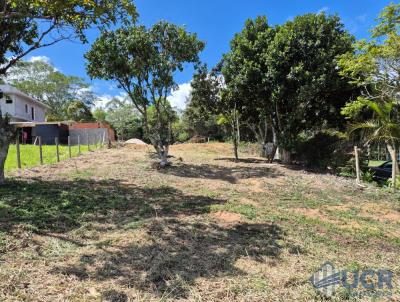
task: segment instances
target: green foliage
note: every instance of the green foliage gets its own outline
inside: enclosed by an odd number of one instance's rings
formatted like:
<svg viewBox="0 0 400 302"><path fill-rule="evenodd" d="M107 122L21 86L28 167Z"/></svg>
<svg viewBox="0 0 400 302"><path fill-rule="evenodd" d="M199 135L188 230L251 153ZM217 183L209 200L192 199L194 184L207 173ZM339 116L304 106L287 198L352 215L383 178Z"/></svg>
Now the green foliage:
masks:
<svg viewBox="0 0 400 302"><path fill-rule="evenodd" d="M132 26L120 28L115 31L105 32L96 40L91 49L85 56L88 61L87 70L91 77L116 81L122 89L126 92L136 108L143 117L143 124L145 131L145 136L150 140L160 156L167 154L171 136L171 124L174 117L169 114L166 98L172 89L176 87L174 76L176 72L182 71L187 63L199 63L198 53L204 48L204 43L198 40L196 35L187 32L184 28L165 22L160 22L148 29L143 26ZM154 110L149 117L149 106L154 106Z"/></svg>
<svg viewBox="0 0 400 302"><path fill-rule="evenodd" d="M92 113L94 119L98 122L105 122L107 117L107 113L104 109L100 108L96 108Z"/></svg>
<svg viewBox="0 0 400 302"><path fill-rule="evenodd" d="M268 126L271 127L271 118L274 109L271 105L272 82L270 80L270 71L266 57L268 49L271 44L276 32L275 28L269 26L266 17L258 17L254 20L247 20L243 30L235 36L231 42L231 50L223 58L221 70L226 84L226 89L230 92L225 94L231 97L227 99L235 102L233 105L240 115L241 125L245 124L249 126L254 133L258 141L262 144L267 141L266 135Z"/></svg>
<svg viewBox="0 0 400 302"><path fill-rule="evenodd" d="M367 170L366 171L362 171L361 174L361 178L363 182L367 182L370 183L374 181L374 172Z"/></svg>
<svg viewBox="0 0 400 302"><path fill-rule="evenodd" d="M67 116L68 120L70 120L80 122L89 122L94 121L94 119L89 107L84 104L83 102L79 101L73 101L68 104L67 111Z"/></svg>
<svg viewBox="0 0 400 302"><path fill-rule="evenodd" d="M321 169L325 169L329 168L332 172L337 172L341 167L345 166L352 156L351 153L351 147L346 142L346 136L339 132L335 131L322 131L324 132L319 132L310 137L305 138L297 145L296 149L297 159L305 163L309 167Z"/></svg>
<svg viewBox="0 0 400 302"><path fill-rule="evenodd" d="M83 42L87 42L85 30L95 26L102 30L109 28L110 25L115 24L120 21L125 24L136 19L137 16L135 7L130 0L112 0L104 1L82 0L55 0L51 1L43 0L4 0L0 2L1 7L0 14L0 26L1 30L0 41L0 75L4 75L8 69L16 63L23 57L36 49L52 45L62 40L70 39L79 40ZM13 58L8 60L6 55Z"/></svg>
<svg viewBox="0 0 400 302"><path fill-rule="evenodd" d="M340 109L353 94L355 89L339 76L337 68L337 56L352 50L353 37L345 29L338 16L327 16L323 14L307 14L296 18L277 28L277 32L266 54L269 66L271 80L274 84L272 92L272 108L276 108L274 113L276 117L274 126L278 131L280 143L284 148L291 149L295 146L298 134L306 130L316 130L328 127L341 128L343 121L340 117Z"/></svg>
<svg viewBox="0 0 400 302"><path fill-rule="evenodd" d="M27 62L21 61L9 70L6 80L9 84L26 93L36 99L44 103L50 107L47 113L47 121L57 121L71 119L67 114L68 108L72 102L81 102L87 107L92 106L99 98L91 91L90 86L84 79L73 76L68 76L57 70L49 63L42 61Z"/></svg>
<svg viewBox="0 0 400 302"><path fill-rule="evenodd" d="M128 103L114 99L106 105L107 111L106 120L115 130L119 140L125 140L135 138L143 139L143 134L142 121L140 116L135 108L133 104Z"/></svg>
<svg viewBox="0 0 400 302"><path fill-rule="evenodd" d="M379 20L379 24L373 29L373 37L382 38L377 40L361 41L355 45L356 52L348 53L342 56L339 61L339 65L341 69L341 74L350 78L352 82L359 86L362 90L363 94L363 98L359 98L354 102L347 105L342 112L349 117L358 120L360 112L365 108L371 113L371 117L364 119L352 125L349 130L350 134L356 132L361 133L363 139L368 144L375 142L379 143L382 142L386 144L393 162L396 163L398 150L400 143L400 117L399 113L400 105L399 99L400 85L399 79L400 77L400 36L399 32L400 14L400 5L391 4L382 11ZM393 178L392 181L396 180L397 166L398 165L394 164L392 174Z"/></svg>
<svg viewBox="0 0 400 302"><path fill-rule="evenodd" d="M193 102L192 98L190 98L185 109L181 118L181 122L183 129L184 127L185 134L181 134L188 139L195 136L207 137L213 140L221 140L225 138L225 133L223 128L218 122L219 119L217 115L212 112L202 109L201 105L197 102Z"/></svg>

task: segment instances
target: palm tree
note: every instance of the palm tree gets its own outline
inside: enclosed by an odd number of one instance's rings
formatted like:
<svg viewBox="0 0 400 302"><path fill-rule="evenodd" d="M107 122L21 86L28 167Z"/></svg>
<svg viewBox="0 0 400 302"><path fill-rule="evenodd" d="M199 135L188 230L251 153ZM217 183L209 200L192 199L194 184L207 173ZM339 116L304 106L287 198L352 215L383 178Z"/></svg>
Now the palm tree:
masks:
<svg viewBox="0 0 400 302"><path fill-rule="evenodd" d="M363 122L357 123L351 126L350 133L357 131L362 131L367 144L374 142L385 143L390 155L392 162L392 184L395 191L396 189L396 178L399 172L397 156L400 144L400 125L397 112L395 108L396 103L387 101L381 102L367 101L366 104L372 111L374 115L373 119Z"/></svg>

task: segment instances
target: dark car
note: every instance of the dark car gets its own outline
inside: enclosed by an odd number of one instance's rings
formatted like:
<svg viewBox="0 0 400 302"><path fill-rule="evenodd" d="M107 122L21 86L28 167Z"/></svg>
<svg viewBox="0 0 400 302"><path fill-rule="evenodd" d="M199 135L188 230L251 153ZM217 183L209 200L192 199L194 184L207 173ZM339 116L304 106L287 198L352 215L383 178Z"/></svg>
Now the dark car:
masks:
<svg viewBox="0 0 400 302"><path fill-rule="evenodd" d="M374 176L373 176L375 180L386 180L392 177L392 162L390 161L384 163L379 166L375 167L369 167L370 171L374 173Z"/></svg>

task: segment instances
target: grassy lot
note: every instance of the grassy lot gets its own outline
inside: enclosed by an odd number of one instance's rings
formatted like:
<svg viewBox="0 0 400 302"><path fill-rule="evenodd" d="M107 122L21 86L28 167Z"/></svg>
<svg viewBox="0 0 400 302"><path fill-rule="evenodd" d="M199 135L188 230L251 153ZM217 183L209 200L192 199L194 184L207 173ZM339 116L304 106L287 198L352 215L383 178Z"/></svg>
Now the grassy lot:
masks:
<svg viewBox="0 0 400 302"><path fill-rule="evenodd" d="M34 167L40 165L40 161L39 146L29 145L20 145L21 158L21 162L22 168L29 168ZM43 159L45 164L51 164L57 162L56 150L56 146L45 145L47 146L43 146ZM16 146L11 144L8 156L5 165L5 170L8 171L18 168L17 161ZM69 153L68 146L59 146L60 156L60 160L64 160L69 158ZM73 146L71 153L73 157L78 156L78 146ZM87 145L81 145L81 153L88 152L88 148ZM90 146L90 150L93 150L97 147L93 146Z"/></svg>
<svg viewBox="0 0 400 302"><path fill-rule="evenodd" d="M0 301L281 301L371 301L371 298L354 299L342 288L329 300L316 293L308 279L324 262L331 261L339 269L386 268L392 270L394 283L392 301L400 301L400 196L373 186L363 188L355 186L353 181L328 175L307 173L295 167L284 167L244 154L239 164L232 161L231 146L224 144L187 145L172 146L174 165L166 170L159 170L153 167L153 157L148 148L142 147L105 150L81 156L75 166L64 162L57 164L57 171L50 165L24 171L18 177L11 172L8 184L0 189Z"/></svg>

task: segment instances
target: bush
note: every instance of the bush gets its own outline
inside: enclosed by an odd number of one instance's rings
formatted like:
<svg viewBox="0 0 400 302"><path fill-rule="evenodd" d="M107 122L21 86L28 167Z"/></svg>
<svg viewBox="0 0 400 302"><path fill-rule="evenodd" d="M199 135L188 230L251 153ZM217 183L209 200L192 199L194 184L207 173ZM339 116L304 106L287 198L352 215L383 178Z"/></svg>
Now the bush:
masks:
<svg viewBox="0 0 400 302"><path fill-rule="evenodd" d="M297 145L296 152L296 159L303 163L308 167L316 169L329 170L334 173L338 174L342 176L351 177L355 177L355 169L354 148L352 143L348 141L346 136L342 133L337 131L323 131L304 139ZM362 167L367 166L367 158L360 154L360 166Z"/></svg>

